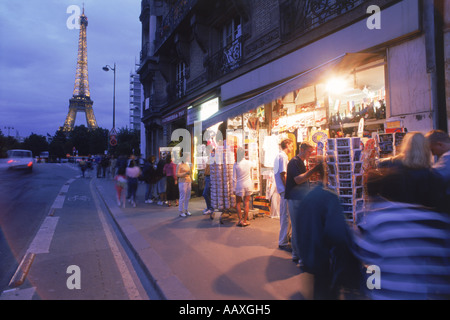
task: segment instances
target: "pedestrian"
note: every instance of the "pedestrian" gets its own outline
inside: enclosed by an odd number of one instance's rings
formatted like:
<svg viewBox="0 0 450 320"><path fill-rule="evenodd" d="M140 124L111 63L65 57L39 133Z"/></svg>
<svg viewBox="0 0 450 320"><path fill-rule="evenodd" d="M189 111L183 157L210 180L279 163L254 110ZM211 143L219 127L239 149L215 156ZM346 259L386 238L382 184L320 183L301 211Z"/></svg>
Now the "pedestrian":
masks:
<svg viewBox="0 0 450 320"><path fill-rule="evenodd" d="M359 223L356 240L357 254L364 265L371 267L362 287L368 298L376 300L450 300L450 216L446 213L437 212L421 205L397 201L393 203L384 197L382 192L393 180L388 180L377 170L368 174L367 191L369 200L366 206L366 212Z"/></svg>
<svg viewBox="0 0 450 320"><path fill-rule="evenodd" d="M90 178L91 176L91 171L93 171L93 167L94 167L93 163L94 161L92 157L89 157L86 162L87 167L86 172L87 177Z"/></svg>
<svg viewBox="0 0 450 320"><path fill-rule="evenodd" d="M280 205L279 209L280 221L280 227L278 243L280 249L292 251L290 246L291 230L291 224L289 215L288 210L287 199L285 199L286 175L288 162L289 162L288 156L293 150L293 141L290 139L285 139L280 143L281 150L275 158L274 163L274 175L275 179L276 189L280 196Z"/></svg>
<svg viewBox="0 0 450 320"><path fill-rule="evenodd" d="M104 156L101 158L102 176L103 178L107 178L107 174L109 170L110 162L110 161L108 156Z"/></svg>
<svg viewBox="0 0 450 320"><path fill-rule="evenodd" d="M172 201L175 201L177 206L178 204L179 192L177 182L177 167L175 163L173 162L172 158L169 154L166 158L166 163L163 169L163 173L166 177L166 196L168 207L170 207Z"/></svg>
<svg viewBox="0 0 450 320"><path fill-rule="evenodd" d="M155 175L156 171L154 163L155 163L155 156L153 155L148 157L144 164L143 169L143 178L146 184L146 188L145 197L144 196L145 203L152 203L153 201L153 195L155 184L154 186Z"/></svg>
<svg viewBox="0 0 450 320"><path fill-rule="evenodd" d="M166 155L164 153L160 152L160 157L157 166L156 170L157 184L157 189L159 200L157 204L161 205L165 204L166 200L166 178L163 171L165 164L165 157Z"/></svg>
<svg viewBox="0 0 450 320"><path fill-rule="evenodd" d="M438 157L438 161L433 165L433 169L442 176L446 185L446 195L448 208L450 208L450 200L449 202L450 194L450 139L449 135L445 132L441 130L433 130L426 134L427 141L429 142L431 151L433 155Z"/></svg>
<svg viewBox="0 0 450 320"><path fill-rule="evenodd" d="M188 210L189 201L191 196L191 169L189 164L183 161L178 164L176 171L176 175L178 179L179 195L179 215L182 217L190 216L192 214Z"/></svg>
<svg viewBox="0 0 450 320"><path fill-rule="evenodd" d="M87 168L87 164L85 159L83 156L81 160L79 163L79 164L82 174L83 179L85 176L85 172Z"/></svg>
<svg viewBox="0 0 450 320"><path fill-rule="evenodd" d="M354 242L353 235L345 220L343 209L338 196L333 192L324 188L323 180L324 176L324 170L323 165L319 165L315 171L319 174L321 180L303 199L297 207L296 223L292 225L292 229L296 236L293 240L297 252L301 258L303 271L314 275L314 300L334 300L339 298L340 289L358 289L361 282L361 264L354 254Z"/></svg>
<svg viewBox="0 0 450 320"><path fill-rule="evenodd" d="M442 177L431 168L431 152L429 144L427 140L423 134L419 132L409 132L404 138L400 146L400 154L394 158L383 161L379 167L379 171L383 176L384 181L383 188L379 193L387 199L393 201L418 204L441 211L445 209L445 183Z"/></svg>
<svg viewBox="0 0 450 320"><path fill-rule="evenodd" d="M101 178L101 163L102 157L99 155L98 154L95 158L96 168L97 178Z"/></svg>
<svg viewBox="0 0 450 320"><path fill-rule="evenodd" d="M233 168L233 174L232 178L233 192L236 196L236 206L238 217L238 221L237 226L244 227L251 225L248 220L249 206L249 202L251 194L253 193L252 189L251 170L256 166L250 161L245 158L244 148L240 147L236 149L236 158L237 162L234 163ZM244 213L242 216L241 205L243 202L243 207Z"/></svg>
<svg viewBox="0 0 450 320"><path fill-rule="evenodd" d="M310 186L308 180L311 176L323 164L318 163L315 167L309 170L306 170L305 161L307 161L315 148L310 143L302 141L298 154L289 161L287 168L286 178L285 197L288 202L288 207L292 228L291 242L292 248L292 260L297 263L301 263L301 258L298 254L298 251L295 246L296 240L295 240L297 228L292 227L297 223L296 218L300 209L299 210L299 205L304 197L309 192Z"/></svg>
<svg viewBox="0 0 450 320"><path fill-rule="evenodd" d="M139 167L134 160L131 160L127 168L126 167L127 185L129 190L130 200L133 207L136 207L136 194L138 186L138 179L141 174L141 171Z"/></svg>
<svg viewBox="0 0 450 320"><path fill-rule="evenodd" d="M128 188L127 187L127 185L126 168L122 167L121 167L117 170L117 174L114 177L115 182L116 196L117 203L120 208L121 204L124 208L125 206L125 201L126 203L124 189Z"/></svg>
<svg viewBox="0 0 450 320"><path fill-rule="evenodd" d="M110 174L111 178L114 178L116 174L117 159L116 158L114 155L111 155L110 162Z"/></svg>
<svg viewBox="0 0 450 320"><path fill-rule="evenodd" d="M212 205L211 196L211 186L210 171L210 167L209 158L208 160L205 167L204 176L204 181L205 183L202 195L204 198L206 205L206 209L204 209L203 214L205 215L209 214L211 219L213 218L214 209Z"/></svg>

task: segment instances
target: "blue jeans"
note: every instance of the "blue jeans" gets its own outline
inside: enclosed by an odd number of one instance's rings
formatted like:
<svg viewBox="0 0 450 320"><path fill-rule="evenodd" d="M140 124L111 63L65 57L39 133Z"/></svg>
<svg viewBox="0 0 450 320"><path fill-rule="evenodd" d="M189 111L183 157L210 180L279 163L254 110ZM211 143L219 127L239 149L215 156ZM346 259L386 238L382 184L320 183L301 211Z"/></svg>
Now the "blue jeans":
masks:
<svg viewBox="0 0 450 320"><path fill-rule="evenodd" d="M131 178L129 176L127 180L128 184L128 189L130 197L134 203L136 200L136 194L138 186L138 179L136 178Z"/></svg>
<svg viewBox="0 0 450 320"><path fill-rule="evenodd" d="M289 214L288 201L288 200L284 198L285 192L280 193L280 223L279 242L279 246L285 246L289 244L289 239L291 236L291 223Z"/></svg>
<svg viewBox="0 0 450 320"><path fill-rule="evenodd" d="M211 203L211 185L210 176L205 176L205 186L203 192L203 196L205 200L207 207L207 209L212 211L214 210Z"/></svg>
<svg viewBox="0 0 450 320"><path fill-rule="evenodd" d="M156 188L156 184L152 183L147 183L146 186L145 200L150 200L154 198L155 198L154 191Z"/></svg>
<svg viewBox="0 0 450 320"><path fill-rule="evenodd" d="M297 221L296 217L298 214L299 210L298 208L301 202L301 200L294 199L289 199L287 200L288 204L288 210L290 218L292 229L291 227L292 236L291 234L292 240L291 239L292 253L292 259L294 260L301 259L301 258L298 253L298 250L296 246L297 237L296 232L297 228L295 227L298 222Z"/></svg>

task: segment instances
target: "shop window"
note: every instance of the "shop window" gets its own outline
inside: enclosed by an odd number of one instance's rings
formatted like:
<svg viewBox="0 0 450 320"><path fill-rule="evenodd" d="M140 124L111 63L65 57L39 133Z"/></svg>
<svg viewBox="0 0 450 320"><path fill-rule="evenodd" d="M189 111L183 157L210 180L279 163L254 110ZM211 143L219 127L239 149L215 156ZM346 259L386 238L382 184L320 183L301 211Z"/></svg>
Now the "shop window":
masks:
<svg viewBox="0 0 450 320"><path fill-rule="evenodd" d="M329 113L330 117L329 122L331 128L343 127L350 129L356 127L362 117L368 123L375 122L378 120L384 120L386 116L384 61L378 61L356 70L349 76L330 79L326 84L326 90L328 94Z"/></svg>

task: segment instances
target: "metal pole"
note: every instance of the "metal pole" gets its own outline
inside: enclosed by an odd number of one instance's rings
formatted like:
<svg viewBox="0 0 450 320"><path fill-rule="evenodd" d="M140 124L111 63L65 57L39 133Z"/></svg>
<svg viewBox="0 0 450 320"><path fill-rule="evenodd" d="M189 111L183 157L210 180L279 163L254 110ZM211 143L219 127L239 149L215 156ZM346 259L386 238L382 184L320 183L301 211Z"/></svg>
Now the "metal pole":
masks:
<svg viewBox="0 0 450 320"><path fill-rule="evenodd" d="M115 96L116 80L116 63L114 63L114 70L113 68L114 74L114 81L113 98L113 128L115 128Z"/></svg>

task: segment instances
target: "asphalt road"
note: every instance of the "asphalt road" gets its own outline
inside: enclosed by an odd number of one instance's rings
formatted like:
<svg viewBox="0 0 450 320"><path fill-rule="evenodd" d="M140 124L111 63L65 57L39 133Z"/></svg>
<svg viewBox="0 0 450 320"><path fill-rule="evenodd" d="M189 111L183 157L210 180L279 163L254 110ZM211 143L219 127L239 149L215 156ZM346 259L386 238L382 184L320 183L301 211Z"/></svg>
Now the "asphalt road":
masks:
<svg viewBox="0 0 450 320"><path fill-rule="evenodd" d="M69 164L36 164L32 173L7 170L0 163L0 300L117 300L125 300L156 299L157 297L137 268L122 239L118 236L113 223L97 193L91 178L81 178L79 169Z"/></svg>

